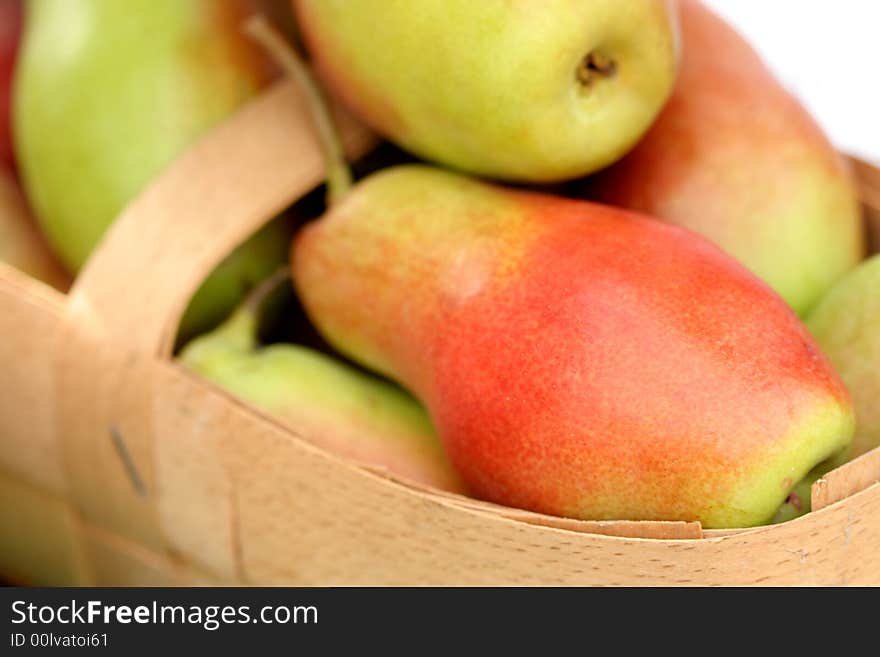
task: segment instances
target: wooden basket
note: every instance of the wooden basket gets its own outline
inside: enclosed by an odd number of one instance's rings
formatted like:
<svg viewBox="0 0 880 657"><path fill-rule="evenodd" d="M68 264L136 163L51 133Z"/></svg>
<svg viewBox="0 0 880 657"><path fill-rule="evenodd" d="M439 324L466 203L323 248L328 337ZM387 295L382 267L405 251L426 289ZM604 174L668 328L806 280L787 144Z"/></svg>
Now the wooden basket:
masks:
<svg viewBox="0 0 880 657"><path fill-rule="evenodd" d="M880 449L820 479L813 490L813 513L785 524L744 530L703 531L698 522L584 522L540 515L413 487L313 447L289 428L183 370L170 358L177 325L192 294L215 265L249 234L322 181L323 163L298 91L287 81L270 89L178 160L121 215L66 297L12 269L0 266L0 493L0 573L18 582L69 585L192 585L196 584L419 585L743 585L880 584ZM880 171L856 162L869 220L880 229ZM374 139L354 122L342 120L350 152L365 152Z"/></svg>

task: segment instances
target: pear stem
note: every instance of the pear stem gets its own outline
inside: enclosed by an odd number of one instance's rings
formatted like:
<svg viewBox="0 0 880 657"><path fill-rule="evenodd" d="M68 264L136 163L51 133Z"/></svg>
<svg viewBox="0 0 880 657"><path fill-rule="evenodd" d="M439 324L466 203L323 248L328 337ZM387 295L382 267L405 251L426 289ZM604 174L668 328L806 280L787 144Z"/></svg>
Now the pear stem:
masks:
<svg viewBox="0 0 880 657"><path fill-rule="evenodd" d="M285 265L280 268L267 278L262 281L248 293L241 305L239 310L254 314L258 314L260 310L270 295L284 282L290 279L291 275L289 267Z"/></svg>
<svg viewBox="0 0 880 657"><path fill-rule="evenodd" d="M326 101L318 84L301 56L264 15L257 13L246 20L243 27L245 33L262 46L277 62L286 73L293 78L305 94L310 116L316 129L325 160L328 204L332 205L344 196L352 187L352 174L345 157L344 149L337 129L334 124Z"/></svg>
<svg viewBox="0 0 880 657"><path fill-rule="evenodd" d="M290 278L290 267L284 266L269 277L261 282L249 292L242 303L215 333L215 337L220 337L225 343L242 351L253 351L257 346L258 317L261 309L268 298L279 286L283 282Z"/></svg>

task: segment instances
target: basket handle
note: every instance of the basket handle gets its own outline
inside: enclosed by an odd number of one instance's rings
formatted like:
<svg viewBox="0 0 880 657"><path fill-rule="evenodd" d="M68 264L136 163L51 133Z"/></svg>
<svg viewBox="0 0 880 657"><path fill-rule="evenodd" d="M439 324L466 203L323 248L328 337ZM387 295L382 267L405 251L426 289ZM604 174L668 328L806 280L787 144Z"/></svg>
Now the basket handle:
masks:
<svg viewBox="0 0 880 657"><path fill-rule="evenodd" d="M217 264L250 235L323 180L324 163L302 96L293 82L280 81L231 117L170 165L115 221L75 282L54 339L56 438L63 455L68 491L85 522L160 551L165 549L164 533L156 504L161 487L156 472L155 410L157 372L171 357L179 323L192 295ZM337 117L349 156L366 152L376 139L351 119ZM184 407L190 400L177 400Z"/></svg>

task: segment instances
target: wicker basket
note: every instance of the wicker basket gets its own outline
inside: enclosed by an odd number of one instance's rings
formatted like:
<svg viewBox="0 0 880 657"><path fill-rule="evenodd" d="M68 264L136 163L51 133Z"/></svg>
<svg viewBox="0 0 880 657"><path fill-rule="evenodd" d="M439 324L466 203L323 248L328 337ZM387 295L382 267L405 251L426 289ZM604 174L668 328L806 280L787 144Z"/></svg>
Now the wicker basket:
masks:
<svg viewBox="0 0 880 657"><path fill-rule="evenodd" d="M296 432L183 370L170 358L176 329L190 296L215 265L250 233L319 183L323 166L298 90L281 81L174 163L116 222L66 297L10 268L0 266L0 525L0 573L17 582L78 585L296 584L733 585L880 584L880 449L827 475L814 486L812 513L782 525L742 530L703 531L698 522L586 522L550 517L413 487L328 454L299 438ZM880 171L856 162L868 217L880 243ZM351 121L341 121L350 152L365 152L374 138Z"/></svg>

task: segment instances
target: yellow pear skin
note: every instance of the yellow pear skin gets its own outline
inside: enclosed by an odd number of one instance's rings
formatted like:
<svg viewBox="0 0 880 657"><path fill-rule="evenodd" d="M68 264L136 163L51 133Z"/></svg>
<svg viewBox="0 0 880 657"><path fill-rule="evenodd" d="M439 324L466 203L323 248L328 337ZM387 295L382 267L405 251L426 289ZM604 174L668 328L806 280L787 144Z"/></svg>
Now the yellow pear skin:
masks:
<svg viewBox="0 0 880 657"><path fill-rule="evenodd" d="M336 96L379 133L424 158L476 174L511 180L546 182L575 178L606 166L624 155L648 128L670 94L676 78L678 55L677 23L672 3L665 0L418 0L294 0L302 35L324 81Z"/></svg>

